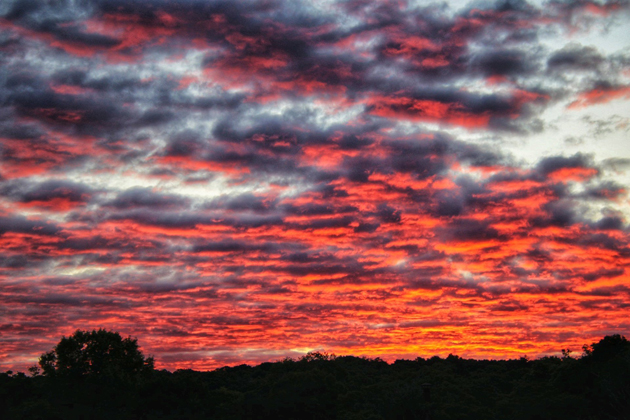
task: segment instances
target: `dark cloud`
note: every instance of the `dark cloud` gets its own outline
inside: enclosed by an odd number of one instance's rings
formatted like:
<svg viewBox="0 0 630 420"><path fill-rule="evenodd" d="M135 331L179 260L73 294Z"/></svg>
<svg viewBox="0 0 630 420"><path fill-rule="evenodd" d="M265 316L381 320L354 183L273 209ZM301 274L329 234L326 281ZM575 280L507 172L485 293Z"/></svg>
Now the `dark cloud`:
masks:
<svg viewBox="0 0 630 420"><path fill-rule="evenodd" d="M33 305L55 305L73 307L78 307L88 305L103 308L101 307L123 308L129 306L124 302L122 302L118 299L110 299L97 296L87 296L63 294L49 294L44 296L31 294L27 295L13 295L10 300L17 303Z"/></svg>
<svg viewBox="0 0 630 420"><path fill-rule="evenodd" d="M288 214L308 216L316 216L331 215L345 213L353 213L359 211L358 207L346 205L340 206L335 206L328 204L309 203L304 205L298 206L287 204L280 206L283 211Z"/></svg>
<svg viewBox="0 0 630 420"><path fill-rule="evenodd" d="M537 165L537 169L542 175L547 176L552 173L562 169L588 169L593 168L592 157L578 153L570 157L560 156L553 156L542 159Z"/></svg>
<svg viewBox="0 0 630 420"><path fill-rule="evenodd" d="M596 48L573 43L566 46L552 54L547 61L547 67L553 71L594 71L599 69L602 65L604 61L604 57L599 52Z"/></svg>
<svg viewBox="0 0 630 420"><path fill-rule="evenodd" d="M23 269L32 264L33 260L24 255L7 255L5 254L0 256L0 267L12 269Z"/></svg>
<svg viewBox="0 0 630 420"><path fill-rule="evenodd" d="M526 311L529 307L529 306L520 302L516 301L517 302L506 300L497 302L499 303L491 306L491 309L495 311L506 312L522 311Z"/></svg>
<svg viewBox="0 0 630 420"><path fill-rule="evenodd" d="M235 211L244 211L267 212L272 210L276 204L277 201L264 196L258 196L251 193L245 193L234 196L222 196L207 203L205 207L209 209L223 209Z"/></svg>
<svg viewBox="0 0 630 420"><path fill-rule="evenodd" d="M499 50L497 51L485 52L484 54L474 57L472 61L472 66L477 68L486 76L506 76L513 77L532 72L536 70L535 64L535 60L522 50Z"/></svg>
<svg viewBox="0 0 630 420"><path fill-rule="evenodd" d="M602 269L586 273L580 276L586 281L594 281L601 278L611 278L618 277L624 274L625 270L621 268L619 269Z"/></svg>
<svg viewBox="0 0 630 420"><path fill-rule="evenodd" d="M440 236L446 241L476 241L499 240L504 239L495 228L492 227L489 221L482 221L474 219L459 218L452 221L447 227L438 229Z"/></svg>
<svg viewBox="0 0 630 420"><path fill-rule="evenodd" d="M356 220L353 216L348 215L346 216L328 218L316 219L312 219L306 222L300 223L288 223L287 226L297 230L306 230L317 229L336 228L347 227Z"/></svg>
<svg viewBox="0 0 630 420"><path fill-rule="evenodd" d="M178 213L165 211L146 209L135 209L113 213L107 217L111 220L129 220L144 225L160 227L168 229L192 229L200 225L212 226L213 225L222 225L237 228L254 228L264 226L270 226L279 225L283 223L282 217L274 215L244 215L237 217L217 217L216 215L200 213L189 211L183 211Z"/></svg>
<svg viewBox="0 0 630 420"><path fill-rule="evenodd" d="M277 245L272 243L254 244L236 241L222 241L218 242L214 242L202 244L198 244L193 247L193 252L245 252L256 251L273 252L278 249Z"/></svg>
<svg viewBox="0 0 630 420"><path fill-rule="evenodd" d="M158 193L149 188L135 187L119 193L116 198L104 204L119 209L131 209L139 207L145 207L157 209L181 209L186 207L190 200L184 197L176 195Z"/></svg>
<svg viewBox="0 0 630 420"><path fill-rule="evenodd" d="M595 225L596 229L607 230L618 230L623 228L625 224L624 219L620 217L610 216L606 216L597 221Z"/></svg>
<svg viewBox="0 0 630 420"><path fill-rule="evenodd" d="M377 212L378 218L384 223L399 223L401 220L401 211L394 208L384 203L379 204Z"/></svg>
<svg viewBox="0 0 630 420"><path fill-rule="evenodd" d="M22 233L36 235L50 236L55 235L60 232L61 229L55 224L51 222L39 220L30 220L22 216L0 216L0 235L6 234L7 232Z"/></svg>
<svg viewBox="0 0 630 420"><path fill-rule="evenodd" d="M612 200L617 199L627 194L626 188L622 185L613 181L605 181L596 185L588 187L585 192L585 196L592 199L597 199Z"/></svg>
<svg viewBox="0 0 630 420"><path fill-rule="evenodd" d="M464 210L465 203L463 197L457 192L446 191L444 192L438 192L435 197L437 205L436 213L441 216L457 216L461 214Z"/></svg>
<svg viewBox="0 0 630 420"><path fill-rule="evenodd" d="M39 183L29 183L18 180L0 185L0 194L10 198L10 199L24 203L31 203L35 202L43 204L51 203L55 200L60 200L75 204L86 204L91 198L94 193L93 189L86 185L64 180L57 180L46 181Z"/></svg>
<svg viewBox="0 0 630 420"><path fill-rule="evenodd" d="M380 227L380 223L370 223L360 222L359 225L354 228L354 232L357 233L371 233L375 231Z"/></svg>
<svg viewBox="0 0 630 420"><path fill-rule="evenodd" d="M630 259L623 174L630 164L623 154L600 162L601 152L534 156L517 149L536 131L552 142L570 137L552 127L546 108L567 106L566 114L587 128L572 145L575 151L628 130L624 116L579 117L580 109L627 98L630 91L623 78L630 62L623 51L614 55L576 42L561 46L563 33L579 36L620 23L628 6L622 2L550 2L541 7L522 1L480 2L455 10L444 5L354 0L328 4L283 1L115 0L45 2L12 0L0 3L0 271L5 343L67 335L65 328L105 327L146 338L148 348L165 367L215 368L219 360L252 362L287 349L328 345L346 353L391 349L416 340L420 352L443 348L444 338L472 344L466 350L484 357L510 357L519 340L541 354L556 346L556 336L576 337L575 324L590 332L603 331L595 321L619 325L618 311L629 299L623 281ZM552 333L526 333L534 325L544 325ZM0 352L16 360L14 350L0 345ZM189 350L200 347L216 349L208 354Z"/></svg>
<svg viewBox="0 0 630 420"><path fill-rule="evenodd" d="M544 217L534 217L531 222L533 226L542 227L552 226L565 227L569 226L577 221L577 215L575 207L575 203L567 200L559 200L555 201L551 201L543 206L546 213Z"/></svg>
<svg viewBox="0 0 630 420"><path fill-rule="evenodd" d="M589 246L616 251L622 254L626 254L629 250L628 245L623 241L616 238L615 237L613 232L608 232L604 233L589 233L582 236L576 241L579 244L585 246ZM606 230L612 230L611 228Z"/></svg>

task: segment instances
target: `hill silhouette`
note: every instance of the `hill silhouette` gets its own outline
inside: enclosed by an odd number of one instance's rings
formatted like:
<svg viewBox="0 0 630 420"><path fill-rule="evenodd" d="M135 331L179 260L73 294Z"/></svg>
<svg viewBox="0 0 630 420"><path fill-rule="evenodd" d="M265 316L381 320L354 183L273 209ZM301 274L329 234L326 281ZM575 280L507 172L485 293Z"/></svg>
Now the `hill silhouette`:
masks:
<svg viewBox="0 0 630 420"><path fill-rule="evenodd" d="M483 360L465 359L454 355L398 361L389 364L381 360L314 352L296 360L291 359L251 366L226 367L207 372L180 370L173 372L154 369L152 358L144 358L133 338L123 339L117 334L101 330L90 332L79 331L42 356L40 363L43 370L31 369L32 376L10 372L0 373L0 418L5 419L372 419L468 419L472 420L495 419L545 420L550 419L630 419L630 342L622 335L611 335L583 348L583 353L576 358L566 349L561 357L546 357L534 360ZM82 369L67 369L50 362L69 355ZM91 345L87 338L101 339L99 346ZM129 351L114 351L124 343ZM85 342L76 345L82 336Z"/></svg>

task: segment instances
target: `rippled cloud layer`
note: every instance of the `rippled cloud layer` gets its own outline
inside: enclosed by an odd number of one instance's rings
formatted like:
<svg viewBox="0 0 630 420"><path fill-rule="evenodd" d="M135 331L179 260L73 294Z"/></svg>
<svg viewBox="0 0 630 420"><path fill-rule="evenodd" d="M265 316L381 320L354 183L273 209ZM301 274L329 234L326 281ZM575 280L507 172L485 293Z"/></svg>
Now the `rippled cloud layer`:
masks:
<svg viewBox="0 0 630 420"><path fill-rule="evenodd" d="M291 1L129 1L119 0L43 2L3 1L0 12L0 362L8 367L27 367L62 336L79 329L103 327L138 337L146 353L155 355L159 367L201 369L279 359L315 349L391 359L452 353L474 357L500 358L554 353L567 344L577 347L609 333L629 333L630 269L627 181L630 155L615 139L626 138L630 127L630 49L606 47L606 35L628 27L629 2L551 1L541 5L514 0L456 6L388 1L295 2ZM552 153L533 142L541 138L566 150ZM562 123L575 120L581 125L567 128Z"/></svg>

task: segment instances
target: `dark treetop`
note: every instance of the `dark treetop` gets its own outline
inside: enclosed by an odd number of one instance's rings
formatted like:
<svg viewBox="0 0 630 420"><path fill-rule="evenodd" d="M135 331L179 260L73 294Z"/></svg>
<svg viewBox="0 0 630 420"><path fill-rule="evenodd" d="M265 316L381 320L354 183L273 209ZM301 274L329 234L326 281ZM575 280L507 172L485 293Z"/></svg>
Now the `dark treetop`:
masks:
<svg viewBox="0 0 630 420"><path fill-rule="evenodd" d="M462 420L507 419L511 420L580 419L630 419L630 342L620 335L607 336L590 346L584 345L581 357L572 357L570 350L562 350L562 357L546 357L535 360L473 360L451 355L444 359L436 356L428 359L402 360L389 364L381 360L314 352L296 360L290 359L253 366L226 367L207 372L154 370L152 358L144 358L133 338L122 339L119 334L101 330L89 332L80 331L62 340L52 351L42 355L39 363L43 372L35 367L30 370L33 376L10 372L0 374L0 419L329 419L405 419Z"/></svg>

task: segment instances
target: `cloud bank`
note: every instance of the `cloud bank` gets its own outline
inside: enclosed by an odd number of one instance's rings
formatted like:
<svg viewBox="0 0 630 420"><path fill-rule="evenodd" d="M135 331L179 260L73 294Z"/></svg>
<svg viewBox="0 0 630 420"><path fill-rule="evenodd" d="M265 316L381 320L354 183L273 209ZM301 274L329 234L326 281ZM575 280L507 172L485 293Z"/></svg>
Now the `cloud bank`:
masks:
<svg viewBox="0 0 630 420"><path fill-rule="evenodd" d="M630 155L603 160L580 148L583 132L564 140L578 147L561 154L541 154L531 161L507 149L508 140L543 134L551 143L563 140L544 113L559 106L566 114L630 99L630 55L627 49L613 52L574 41L571 34L592 33L627 24L629 2L552 1L540 6L517 0L474 4L456 10L445 4L354 0L338 2L230 1L126 1L122 0L41 2L7 1L0 6L0 352L2 365L26 367L60 338L79 328L108 328L139 337L146 353L155 354L159 367L205 369L230 364L280 359L314 349L391 358L453 353L477 357L508 357L546 354L614 332L628 333L630 239L625 178ZM607 119L587 119L596 138L628 130L628 118L613 114Z"/></svg>

